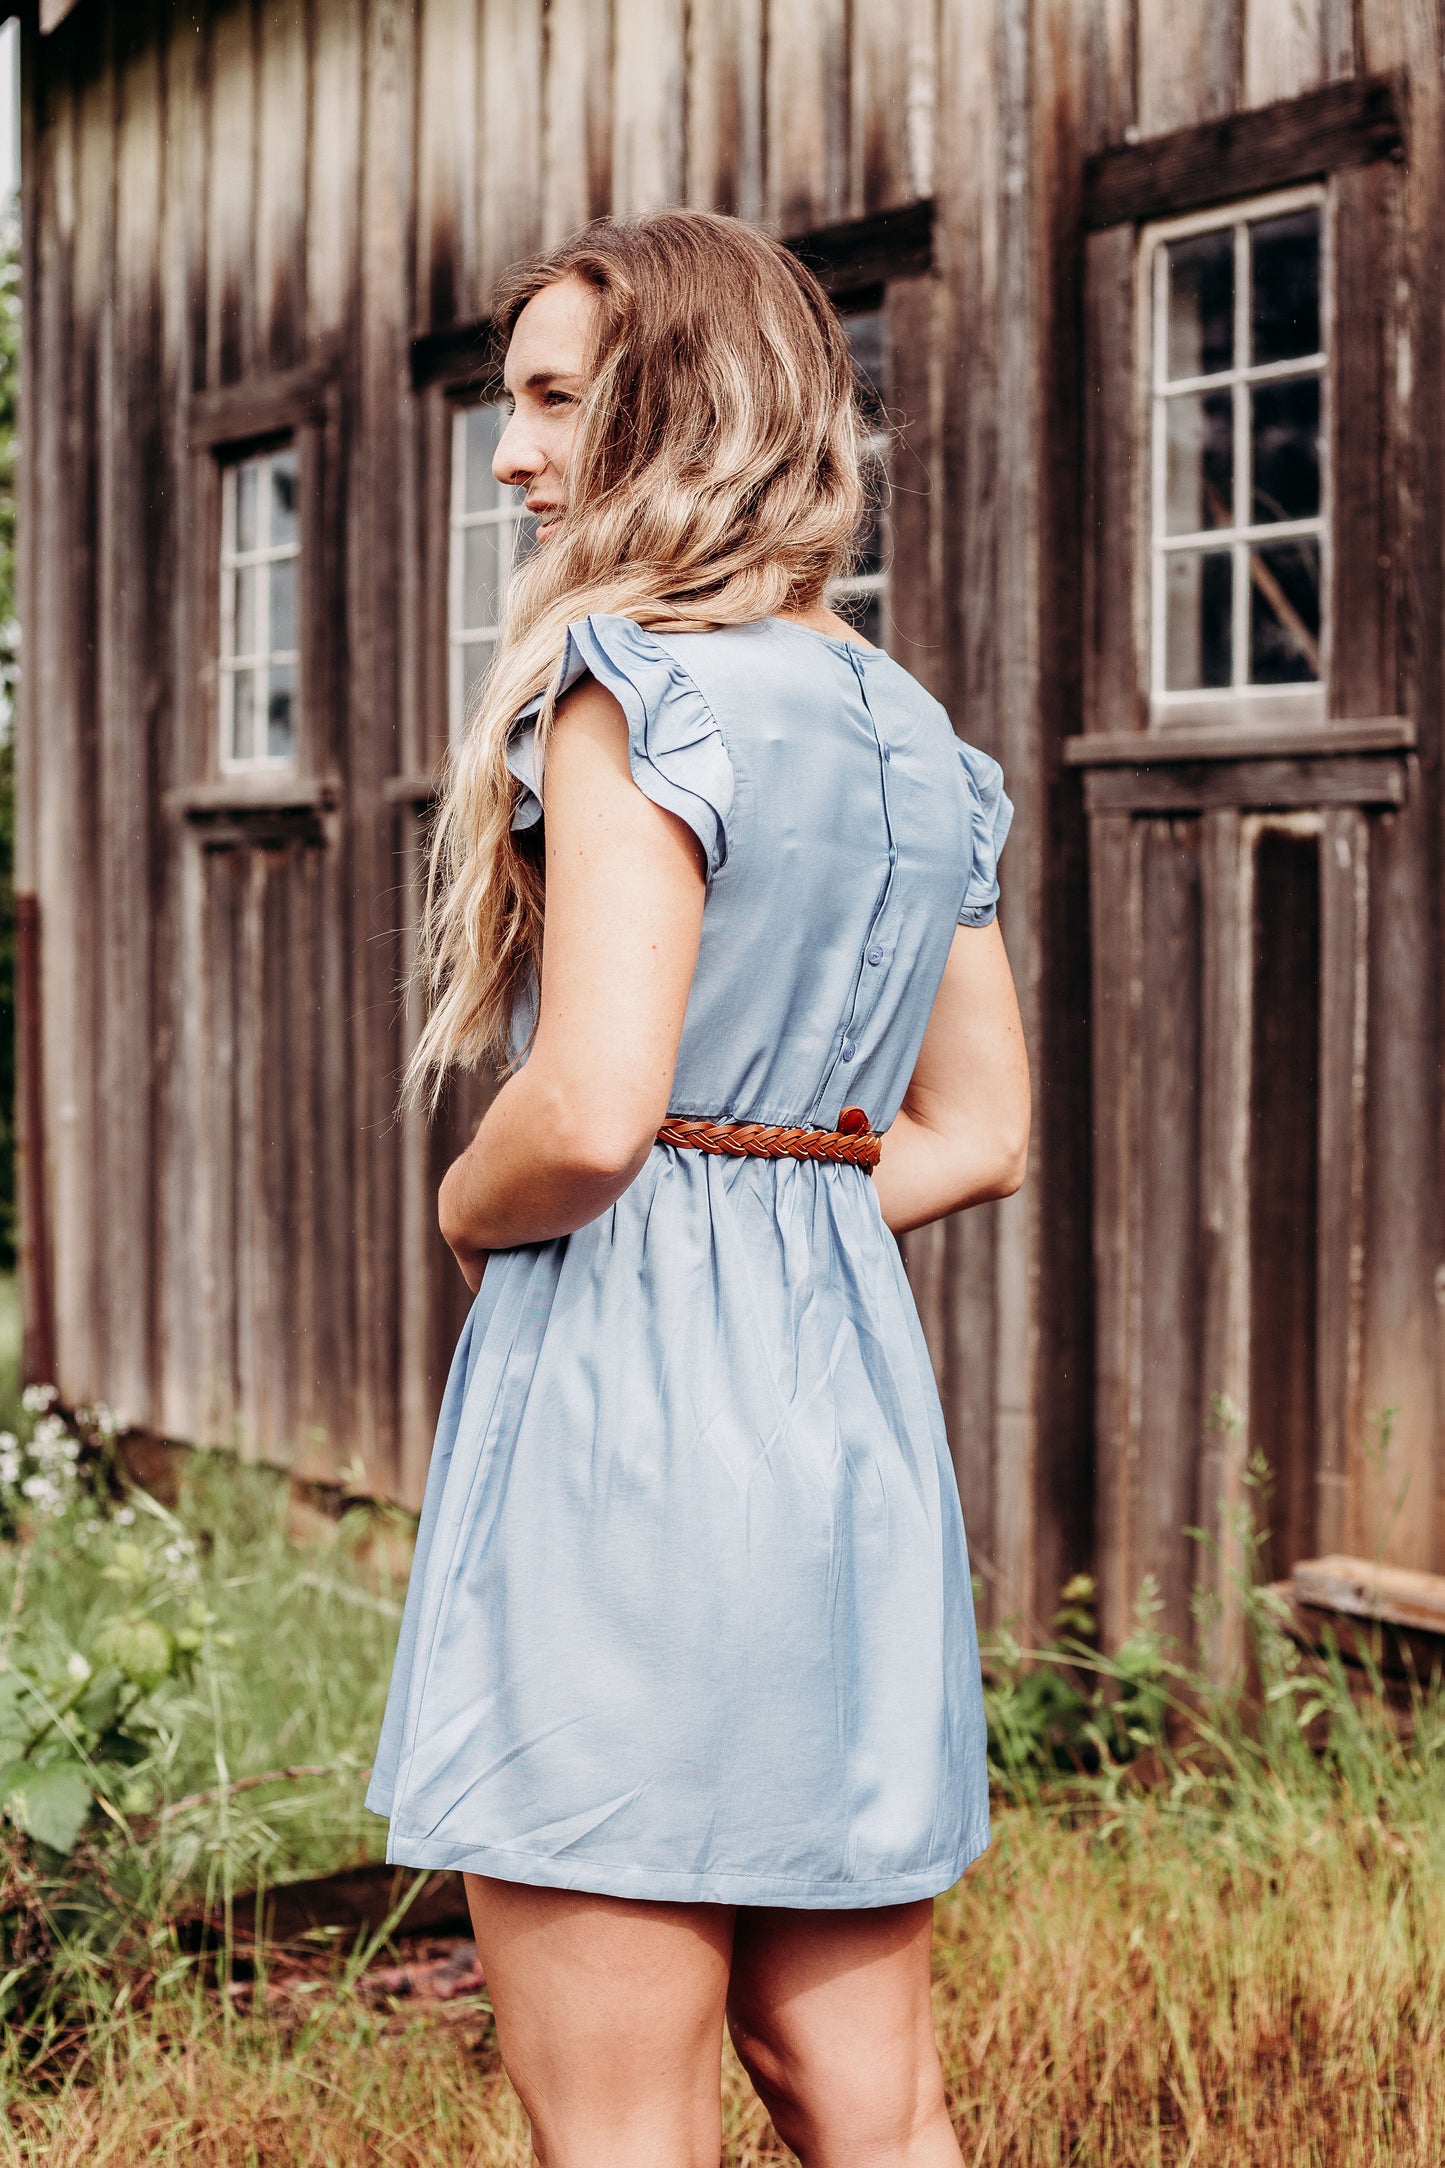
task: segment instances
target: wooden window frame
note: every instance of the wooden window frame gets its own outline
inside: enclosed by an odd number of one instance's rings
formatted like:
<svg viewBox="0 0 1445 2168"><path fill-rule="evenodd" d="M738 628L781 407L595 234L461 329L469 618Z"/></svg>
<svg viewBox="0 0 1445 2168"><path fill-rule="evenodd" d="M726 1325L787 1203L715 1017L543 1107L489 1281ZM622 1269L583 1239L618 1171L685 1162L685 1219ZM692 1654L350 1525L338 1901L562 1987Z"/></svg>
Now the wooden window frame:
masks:
<svg viewBox="0 0 1445 2168"><path fill-rule="evenodd" d="M1325 722L1332 649L1332 345L1335 330L1331 300L1331 206L1323 184L1310 183L1152 222L1141 230L1137 255L1139 368L1145 395L1146 538L1138 554L1138 575L1145 587L1139 606L1147 614L1146 699L1149 728L1167 730L1187 725L1317 725ZM1247 395L1254 382L1314 374L1321 386L1321 505L1314 519L1280 524L1279 541L1310 535L1320 543L1320 678L1282 687L1261 686L1237 675L1242 651L1247 649L1249 596L1242 544L1276 538L1274 528L1255 532L1252 523L1238 524L1240 474L1248 475L1251 444ZM1168 400L1183 395L1160 360L1167 334L1161 261L1169 243L1204 233L1230 231L1236 238L1235 322L1232 367L1199 382L1231 391L1234 406L1233 451L1236 499L1229 524L1207 535L1177 538L1166 533L1166 423ZM1251 225L1309 207L1320 212L1320 351L1259 371L1239 359L1249 297L1240 270L1239 234ZM1166 612L1165 569L1170 555L1182 548L1226 547L1230 548L1232 580L1231 642L1235 675L1229 687L1170 692L1165 685Z"/></svg>
<svg viewBox="0 0 1445 2168"><path fill-rule="evenodd" d="M416 395L420 481L414 549L418 606L413 632L415 642L409 667L398 772L383 784L385 798L398 807L422 808L434 798L452 738L452 496L456 450L455 419L460 408L498 398L501 390L502 357L491 321L481 319L412 338L410 353L411 384Z"/></svg>
<svg viewBox="0 0 1445 2168"><path fill-rule="evenodd" d="M893 438L887 423L887 399L881 424L866 435L862 449L866 486L877 492L882 534L881 565L877 572L849 572L830 582L825 592L824 602L846 617L849 602L877 598L882 626L890 622L893 600L894 529L892 479ZM877 285L838 296L836 304L845 324L850 317L876 314L881 318L885 348L885 391L890 389L895 366L887 297L887 280Z"/></svg>
<svg viewBox="0 0 1445 2168"><path fill-rule="evenodd" d="M1359 771L1414 746L1413 722L1402 714L1397 466L1402 420L1398 377L1397 268L1401 214L1402 88L1395 78L1373 78L1124 148L1089 161L1085 179L1085 648L1083 732L1064 742L1065 763L1109 774L1101 785L1112 808L1122 810L1131 788L1125 771L1176 763L1166 796L1178 808L1190 763L1201 777L1217 763L1233 763L1229 802L1247 804L1271 761L1352 756ZM1255 213L1255 205L1311 186L1323 192L1327 353L1330 367L1325 468L1331 478L1328 596L1321 618L1352 633L1329 647L1323 698L1282 714L1273 688L1213 717L1201 713L1152 727L1152 313L1148 285L1151 232L1196 214ZM1398 800L1398 780L1377 778L1376 803ZM1158 786L1142 784L1141 811L1159 795Z"/></svg>
<svg viewBox="0 0 1445 2168"><path fill-rule="evenodd" d="M287 772L296 767L301 725L300 687L288 751L277 756L262 748L241 756L235 749L235 706L237 678L244 672L258 672L268 693L273 666L300 668L300 586L305 574L299 530L299 471L296 538L279 544L272 538L271 521L274 502L270 482L272 462L296 446L289 433L264 450L251 449L221 462L220 582L217 726L219 733L218 760L223 775ZM297 645L278 648L271 619L271 567L285 562L297 565ZM255 639L249 652L237 652L234 576L245 568L256 571ZM245 550L238 539L240 475L247 466L257 468L257 540ZM263 703L253 716L252 730L264 741L268 733Z"/></svg>
<svg viewBox="0 0 1445 2168"><path fill-rule="evenodd" d="M326 810L340 801L338 768L344 596L341 527L342 425L339 371L333 356L320 363L195 395L186 414L186 442L192 463L195 551L187 603L185 682L191 691L184 720L186 780L167 795L169 809L198 820L254 814L306 815ZM299 576L298 588L299 716L292 758L235 765L223 761L221 726L221 608L222 510L225 469L243 459L289 444L298 450Z"/></svg>
<svg viewBox="0 0 1445 2168"><path fill-rule="evenodd" d="M522 537L530 517L519 500L474 512L464 508L465 424L467 415L485 406L503 407L498 385L466 388L450 396L451 453L447 507L448 552L447 567L447 713L449 744L456 746L464 732L466 691L465 648L485 644L494 647L501 631L501 620L489 627L469 625L463 609L463 579L466 534L477 527L490 526L509 531L508 555L498 599L503 605L511 576L517 565Z"/></svg>

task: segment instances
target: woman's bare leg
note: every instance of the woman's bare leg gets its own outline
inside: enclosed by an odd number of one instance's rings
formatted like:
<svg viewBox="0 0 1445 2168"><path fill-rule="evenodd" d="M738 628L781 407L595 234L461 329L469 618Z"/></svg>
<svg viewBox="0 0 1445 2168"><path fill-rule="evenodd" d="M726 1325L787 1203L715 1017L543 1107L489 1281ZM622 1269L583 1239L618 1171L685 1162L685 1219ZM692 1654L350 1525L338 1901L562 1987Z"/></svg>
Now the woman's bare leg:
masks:
<svg viewBox="0 0 1445 2168"><path fill-rule="evenodd" d="M748 1908L737 1915L727 2021L735 2045L781 2136L808 2168L959 2168L961 2157L948 2117L932 2019L930 1969L932 1902L843 1913Z"/></svg>
<svg viewBox="0 0 1445 2168"><path fill-rule="evenodd" d="M544 2168L717 2168L721 2149L720 2060L734 1915L729 1907L639 1902L520 1885L468 1874L465 1878L477 1943L494 2009L502 2060L532 2124L534 2150Z"/></svg>

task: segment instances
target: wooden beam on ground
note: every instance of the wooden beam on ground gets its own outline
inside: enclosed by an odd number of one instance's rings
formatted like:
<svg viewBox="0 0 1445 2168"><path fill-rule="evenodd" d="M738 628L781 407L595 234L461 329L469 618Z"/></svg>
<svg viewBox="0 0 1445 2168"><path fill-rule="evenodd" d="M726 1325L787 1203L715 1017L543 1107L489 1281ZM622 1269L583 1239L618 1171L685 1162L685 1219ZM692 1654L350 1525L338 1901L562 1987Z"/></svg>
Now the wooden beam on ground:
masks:
<svg viewBox="0 0 1445 2168"><path fill-rule="evenodd" d="M1295 1563L1291 1579L1295 1599L1309 1607L1445 1635L1445 1576L1339 1554Z"/></svg>

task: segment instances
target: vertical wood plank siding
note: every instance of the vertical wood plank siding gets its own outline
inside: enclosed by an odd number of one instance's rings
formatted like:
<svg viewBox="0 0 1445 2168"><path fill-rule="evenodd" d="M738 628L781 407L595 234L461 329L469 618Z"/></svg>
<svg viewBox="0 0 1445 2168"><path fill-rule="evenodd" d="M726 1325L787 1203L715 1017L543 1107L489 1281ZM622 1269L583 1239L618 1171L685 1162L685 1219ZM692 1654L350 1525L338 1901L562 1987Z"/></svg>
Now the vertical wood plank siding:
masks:
<svg viewBox="0 0 1445 2168"><path fill-rule="evenodd" d="M763 216L763 0L715 0L715 5L689 7L687 24L686 183L688 202L757 221Z"/></svg>
<svg viewBox="0 0 1445 2168"><path fill-rule="evenodd" d="M1249 0L1245 14L1243 49L1243 103L1251 106L1264 105L1310 90L1338 70L1328 67L1329 17L1333 12L1326 0Z"/></svg>
<svg viewBox="0 0 1445 2168"><path fill-rule="evenodd" d="M236 383L255 366L256 109L255 25L253 0L239 0L237 4L216 11L211 20L208 108L210 125L208 253L209 339L208 384Z"/></svg>
<svg viewBox="0 0 1445 2168"><path fill-rule="evenodd" d="M1442 1007L1445 1003L1445 864L1441 784L1445 592L1442 440L1445 436L1445 327L1431 297L1438 291L1438 239L1445 208L1445 115L1440 92L1440 15L1435 0L1362 0L1358 13L1361 68L1404 67L1410 85L1409 162L1404 178L1401 267L1408 311L1396 355L1408 368L1408 424L1398 479L1406 639L1402 709L1416 717L1421 757L1406 807L1371 824L1369 930L1370 1029L1366 1099L1367 1206L1362 1403L1366 1418L1390 1406L1396 1410L1392 1460L1378 1482L1356 1446L1353 1540L1372 1545L1388 1527L1391 1554L1410 1566L1445 1563L1445 1457L1439 1445L1445 1417L1445 1348L1436 1278L1442 1265ZM1407 1509L1395 1518L1385 1503L1408 1484Z"/></svg>
<svg viewBox="0 0 1445 2168"><path fill-rule="evenodd" d="M255 295L258 315L258 358L263 368L284 369L303 359L307 260L305 244L308 165L308 7L297 0L262 0L258 28L257 139Z"/></svg>
<svg viewBox="0 0 1445 2168"><path fill-rule="evenodd" d="M1138 126L1145 137L1218 116L1241 105L1241 0L1137 0L1139 95ZM1256 5L1266 9L1288 4L1288 0L1255 0Z"/></svg>
<svg viewBox="0 0 1445 2168"><path fill-rule="evenodd" d="M1091 818L1098 1559L1106 1634L1121 1637L1143 1574L1159 1574L1170 1628L1183 1631L1178 1529L1191 1518L1223 1547L1195 1562L1213 1660L1231 1661L1239 1628L1226 1589L1249 1452L1272 1456L1291 1498L1274 1509L1278 1532L1297 1525L1317 1547L1387 1548L1404 1563L1442 1562L1441 1360L1435 1289L1441 1254L1441 799L1436 762L1441 720L1441 334L1425 265L1442 198L1437 10L1426 0L1244 0L1138 1L1116 48L1132 60L1135 112L1099 52L1090 95L1114 143L1133 117L1144 136L1303 93L1342 75L1409 70L1409 162L1349 168L1331 178L1334 534L1331 716L1407 715L1422 745L1402 807L1269 816L1224 806L1179 820L1097 811ZM1121 225L1087 236L1085 732L1139 730L1143 666L1134 627L1146 516L1134 454L1145 442L1135 350L1135 229ZM1318 1100L1307 1108L1303 1060L1290 1087L1317 1136L1283 1153L1280 1034L1311 1028L1307 987L1292 1018L1277 1015L1268 977L1304 925L1281 924L1280 868L1319 865ZM1261 1339L1273 1313L1314 1369L1283 1384ZM1372 1419L1395 1409L1390 1470L1378 1482L1363 1451ZM1198 868L1188 916L1176 878L1184 851ZM1401 1487L1417 1505L1389 1524Z"/></svg>
<svg viewBox="0 0 1445 2168"><path fill-rule="evenodd" d="M1201 1363L1199 1241L1201 895L1199 822L1162 820L1142 823L1140 1001L1140 1098L1134 1142L1139 1187L1138 1328L1143 1355L1139 1397L1140 1455L1135 1464L1137 1544L1136 1574L1154 1573L1163 1607L1158 1623L1183 1643L1189 1640L1193 1548L1185 1531L1196 1524Z"/></svg>
<svg viewBox="0 0 1445 2168"><path fill-rule="evenodd" d="M613 0L612 210L620 216L639 214L682 200L685 165L685 13L683 0Z"/></svg>
<svg viewBox="0 0 1445 2168"><path fill-rule="evenodd" d="M111 409L120 423L112 438L106 526L98 754L101 780L102 1086L105 1182L99 1225L110 1316L105 1368L110 1397L125 1410L149 1399L156 1366L156 1093L159 1050L154 1031L156 945L164 937L157 905L159 856L155 811L164 750L157 724L171 706L165 612L168 583L150 572L169 557L169 507L151 483L168 466L167 414L155 391L161 376L160 260L156 246L162 196L161 61L156 0L141 0L117 26L115 301Z"/></svg>
<svg viewBox="0 0 1445 2168"><path fill-rule="evenodd" d="M541 235L541 202L538 184L542 135L543 0L513 0L509 7L488 6L483 15L481 42L481 87L478 141L480 146L479 293L485 296L508 265L536 251Z"/></svg>
<svg viewBox="0 0 1445 2168"><path fill-rule="evenodd" d="M201 1193L205 1172L203 1019L202 864L189 839L160 824L155 1021L159 1207L157 1291L157 1378L148 1399L149 1418L162 1433L183 1437L207 1437L204 1294L214 1268L206 1253ZM183 545L196 512L195 474L184 449L184 411L189 395L205 385L207 350L207 35L185 10L169 8L163 36L164 164L160 228L162 333L160 424L164 454L158 498L170 507L161 556L150 574L169 620L164 639L169 695L153 719L159 786L177 781L187 768L191 711L188 676L196 661L192 619L197 598L182 570L190 555Z"/></svg>
<svg viewBox="0 0 1445 2168"><path fill-rule="evenodd" d="M395 1086L418 1019L403 1003L427 814L396 782L426 774L445 748L446 483L455 385L412 388L410 341L479 320L500 271L594 215L686 200L793 234L933 198L934 270L891 283L886 306L900 445L895 643L968 736L1003 759L1020 815L1004 868L1004 925L1020 988L1038 1093L1032 1182L1022 1196L912 1237L907 1245L988 1610L1040 1625L1069 1571L1097 1564L1106 1632L1122 1637L1144 1572L1160 1577L1170 1627L1187 1631L1188 1521L1226 1534L1249 1434L1209 1426L1209 1394L1249 1400L1252 895L1260 819L1247 809L1089 815L1062 741L1142 727L1136 569L1144 494L1133 228L1079 235L1087 154L1365 72L1409 71L1409 160L1333 177L1335 585L1334 712L1411 718L1419 746L1400 808L1308 813L1320 860L1314 1517L1320 1540L1373 1549L1381 1508L1360 1445L1370 1412L1398 1407L1389 1494L1411 1487L1388 1547L1406 1563L1445 1566L1441 1308L1442 707L1442 327L1431 298L1443 195L1435 0L203 0L84 0L27 54L27 507L20 871L40 901L43 1131L60 1385L69 1398L109 1397L140 1422L332 1477L360 1463L371 1486L417 1502L462 1290L435 1229L435 1182L486 1090L459 1089L438 1125L394 1120ZM316 767L334 803L315 817L188 816L175 794L215 774L216 460L187 439L191 398L304 365L327 371L332 420L306 451L326 489L317 578L332 636L308 647Z"/></svg>
<svg viewBox="0 0 1445 2168"><path fill-rule="evenodd" d="M768 8L766 54L766 219L786 232L802 232L834 223L847 215L850 64L846 0L788 0L784 7L774 2Z"/></svg>
<svg viewBox="0 0 1445 2168"><path fill-rule="evenodd" d="M551 0L547 11L543 99L542 236L548 247L608 208L611 189L612 26L609 0ZM709 20L719 20L727 2L707 10ZM424 223L424 210L419 204L419 225Z"/></svg>
<svg viewBox="0 0 1445 2168"><path fill-rule="evenodd" d="M942 537L943 696L960 732L989 751L999 753L998 697L1001 661L991 632L998 587L998 536L1008 497L1001 485L998 431L1000 206L1003 180L995 89L995 23L993 6L980 1L941 10L938 106L943 117L936 148L936 257L940 280L944 382L942 475L947 516ZM944 1408L975 1569L989 1615L1006 1616L1014 1608L1000 1568L996 1487L998 1444L996 1429L997 1309L994 1297L999 1211L987 1206L949 1222L932 1240L939 1282L930 1304L940 1320Z"/></svg>

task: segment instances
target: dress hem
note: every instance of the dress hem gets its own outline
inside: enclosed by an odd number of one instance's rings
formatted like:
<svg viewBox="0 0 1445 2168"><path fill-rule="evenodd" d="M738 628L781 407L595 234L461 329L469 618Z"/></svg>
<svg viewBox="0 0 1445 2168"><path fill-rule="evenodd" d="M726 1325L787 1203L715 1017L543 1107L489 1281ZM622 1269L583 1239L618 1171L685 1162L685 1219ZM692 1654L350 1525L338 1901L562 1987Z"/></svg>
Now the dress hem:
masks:
<svg viewBox="0 0 1445 2168"><path fill-rule="evenodd" d="M990 1844L987 1818L971 1827L951 1859L910 1872L867 1881L848 1879L824 1882L749 1871L694 1873L527 1854L495 1846L443 1843L392 1832L387 1845L387 1863L423 1870L469 1872L524 1885L641 1900L839 1910L868 1909L940 1895L951 1889Z"/></svg>

